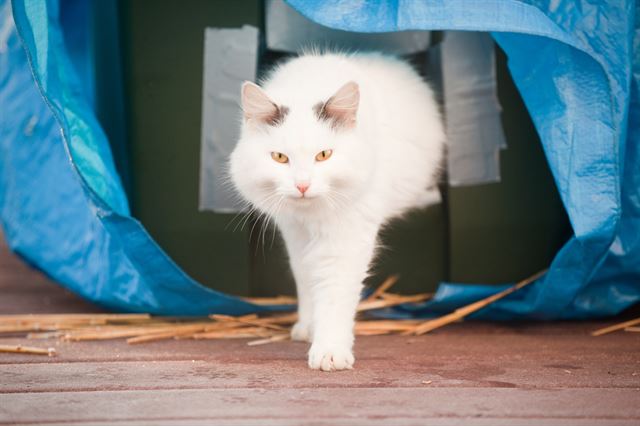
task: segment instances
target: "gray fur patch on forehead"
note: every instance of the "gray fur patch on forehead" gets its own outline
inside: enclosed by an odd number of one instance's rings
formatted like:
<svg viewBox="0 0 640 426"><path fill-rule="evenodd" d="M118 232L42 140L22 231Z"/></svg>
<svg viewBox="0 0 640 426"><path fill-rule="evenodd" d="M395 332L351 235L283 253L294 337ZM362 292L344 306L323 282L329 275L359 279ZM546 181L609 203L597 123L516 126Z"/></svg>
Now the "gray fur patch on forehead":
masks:
<svg viewBox="0 0 640 426"><path fill-rule="evenodd" d="M319 102L312 107L315 114L317 118L321 121L328 122L333 129L336 125L336 120L328 114L325 108L326 104L325 102Z"/></svg>
<svg viewBox="0 0 640 426"><path fill-rule="evenodd" d="M318 102L312 107L315 114L318 119L323 120L327 119L326 114L324 110L324 102Z"/></svg>
<svg viewBox="0 0 640 426"><path fill-rule="evenodd" d="M289 108L286 106L279 106L275 104L274 105L276 109L275 113L268 117L267 122L268 125L275 126L281 125L284 121L289 112Z"/></svg>

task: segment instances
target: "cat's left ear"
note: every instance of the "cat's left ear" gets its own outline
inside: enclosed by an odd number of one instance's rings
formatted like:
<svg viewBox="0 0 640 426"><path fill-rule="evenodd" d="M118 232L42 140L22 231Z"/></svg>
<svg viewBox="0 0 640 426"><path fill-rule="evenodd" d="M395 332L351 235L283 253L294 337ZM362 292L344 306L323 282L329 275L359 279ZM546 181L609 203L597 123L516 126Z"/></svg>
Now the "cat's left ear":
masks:
<svg viewBox="0 0 640 426"><path fill-rule="evenodd" d="M316 110L319 119L330 121L334 128L353 128L356 124L356 118L359 105L360 97L359 87L357 83L351 81L342 86L340 89L323 104L319 104Z"/></svg>
<svg viewBox="0 0 640 426"><path fill-rule="evenodd" d="M280 107L274 103L262 89L256 84L247 81L243 85L241 91L241 99L243 114L245 118L248 122L252 122L260 124L275 125L282 121L287 112L286 107Z"/></svg>

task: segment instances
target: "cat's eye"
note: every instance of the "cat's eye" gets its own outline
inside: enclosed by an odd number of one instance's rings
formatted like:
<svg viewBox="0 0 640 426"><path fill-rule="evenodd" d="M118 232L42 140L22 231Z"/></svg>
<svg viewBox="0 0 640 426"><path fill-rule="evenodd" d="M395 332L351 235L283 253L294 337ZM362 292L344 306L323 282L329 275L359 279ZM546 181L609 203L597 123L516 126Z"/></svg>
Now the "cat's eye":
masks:
<svg viewBox="0 0 640 426"><path fill-rule="evenodd" d="M324 161L330 158L332 154L332 150L330 149L326 150L324 150L317 154L315 158L317 162L318 161Z"/></svg>
<svg viewBox="0 0 640 426"><path fill-rule="evenodd" d="M284 154L277 152L271 152L271 155L272 159L279 163L287 163L289 162L289 158Z"/></svg>

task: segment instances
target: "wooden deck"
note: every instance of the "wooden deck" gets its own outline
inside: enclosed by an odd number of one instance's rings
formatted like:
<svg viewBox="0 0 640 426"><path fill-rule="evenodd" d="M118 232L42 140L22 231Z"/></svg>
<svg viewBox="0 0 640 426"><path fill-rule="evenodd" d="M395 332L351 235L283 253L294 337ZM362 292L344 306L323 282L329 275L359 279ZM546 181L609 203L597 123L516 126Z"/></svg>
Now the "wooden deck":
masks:
<svg viewBox="0 0 640 426"><path fill-rule="evenodd" d="M130 346L121 341L69 343L36 341L14 338L0 338L0 343L24 343L56 346L59 355L53 358L0 353L0 424L181 425L225 424L230 425L295 424L400 425L432 423L442 425L640 425L640 334L622 332L595 338L587 333L605 323L584 323L508 324L463 323L454 325L422 337L381 337L359 338L356 347L357 364L354 371L335 373L312 372L305 367L306 344L287 342L249 348L244 341L172 341ZM15 257L0 242L0 314L29 313L100 312L97 308L65 291Z"/></svg>

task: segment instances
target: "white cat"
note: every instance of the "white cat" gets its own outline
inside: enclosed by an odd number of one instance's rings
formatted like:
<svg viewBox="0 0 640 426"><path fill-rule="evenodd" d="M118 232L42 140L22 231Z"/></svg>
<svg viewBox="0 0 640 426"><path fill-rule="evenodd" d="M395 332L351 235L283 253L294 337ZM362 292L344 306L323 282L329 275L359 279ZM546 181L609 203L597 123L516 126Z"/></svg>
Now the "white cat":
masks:
<svg viewBox="0 0 640 426"><path fill-rule="evenodd" d="M247 81L242 88L242 107L244 116L240 139L230 159L231 178L241 195L256 208L276 222L284 238L297 287L299 318L292 331L292 339L312 342L307 362L311 368L327 371L353 368L354 360L352 352L355 315L363 284L375 252L379 230L385 223L410 209L427 205L440 200L435 181L444 150L445 137L441 117L431 89L409 65L398 59L377 54L316 54L304 54L277 67L260 87Z"/></svg>

